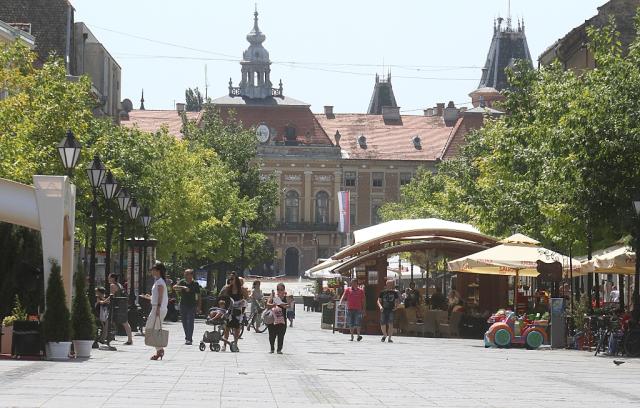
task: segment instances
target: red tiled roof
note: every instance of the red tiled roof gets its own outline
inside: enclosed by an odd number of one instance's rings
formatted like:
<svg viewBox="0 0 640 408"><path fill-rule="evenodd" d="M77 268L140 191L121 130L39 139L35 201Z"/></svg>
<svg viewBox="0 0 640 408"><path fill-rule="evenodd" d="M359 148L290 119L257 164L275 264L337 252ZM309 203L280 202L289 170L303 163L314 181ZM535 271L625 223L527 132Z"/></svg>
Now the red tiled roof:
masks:
<svg viewBox="0 0 640 408"><path fill-rule="evenodd" d="M236 120L240 121L244 127L249 128L257 127L262 122L275 131L275 135L270 139L281 143L285 140L284 136L287 125L295 128L297 142L302 145L308 144L317 145L333 145L332 141L329 137L307 105L290 106L286 105L278 106L267 106L237 105L233 106L221 105L215 105L219 109L222 120L228 120L232 111Z"/></svg>
<svg viewBox="0 0 640 408"><path fill-rule="evenodd" d="M157 132L163 127L167 127L168 133L180 140L183 136L181 132L182 126L182 119L176 110L134 110L129 113L129 120L121 120L121 125L127 127L136 127L142 131L151 132ZM196 120L199 116L200 112L186 112L187 119L192 120Z"/></svg>
<svg viewBox="0 0 640 408"><path fill-rule="evenodd" d="M458 153L461 147L465 142L465 136L471 131L482 127L484 120L484 115L477 113L464 113L462 117L459 118L440 155L443 160L447 160L455 157Z"/></svg>
<svg viewBox="0 0 640 408"><path fill-rule="evenodd" d="M317 114L316 118L332 139L338 130L341 136L340 144L344 158L355 159L402 160L433 161L439 158L453 129L446 126L442 117L432 116L402 115L400 121L389 122L385 123L382 115L356 114L336 114L330 118L323 114ZM362 134L366 137L366 149L359 146L358 139ZM420 136L421 149L416 149L413 140L415 136Z"/></svg>

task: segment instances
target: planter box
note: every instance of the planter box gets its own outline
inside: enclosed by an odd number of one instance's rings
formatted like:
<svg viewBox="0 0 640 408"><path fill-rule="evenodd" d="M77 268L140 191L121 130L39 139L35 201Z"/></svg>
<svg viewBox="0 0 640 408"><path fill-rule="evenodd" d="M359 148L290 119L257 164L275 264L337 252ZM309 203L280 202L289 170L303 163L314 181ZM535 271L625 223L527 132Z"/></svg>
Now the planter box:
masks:
<svg viewBox="0 0 640 408"><path fill-rule="evenodd" d="M46 351L47 359L52 360L68 360L71 346L71 341L67 342L46 342Z"/></svg>
<svg viewBox="0 0 640 408"><path fill-rule="evenodd" d="M26 356L42 356L43 352L43 346L40 327L40 322L36 321L14 321L12 340L12 352L11 354L17 357Z"/></svg>
<svg viewBox="0 0 640 408"><path fill-rule="evenodd" d="M73 340L73 345L76 358L90 358L92 347L94 340Z"/></svg>
<svg viewBox="0 0 640 408"><path fill-rule="evenodd" d="M11 354L12 346L13 326L1 326L2 333L0 347L0 354Z"/></svg>

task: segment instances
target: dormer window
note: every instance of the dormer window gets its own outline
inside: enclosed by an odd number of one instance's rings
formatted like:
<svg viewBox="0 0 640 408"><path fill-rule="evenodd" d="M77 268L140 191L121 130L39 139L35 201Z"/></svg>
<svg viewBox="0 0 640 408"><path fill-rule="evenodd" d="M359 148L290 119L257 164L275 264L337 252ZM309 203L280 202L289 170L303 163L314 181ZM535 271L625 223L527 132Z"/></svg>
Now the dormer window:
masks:
<svg viewBox="0 0 640 408"><path fill-rule="evenodd" d="M420 150L422 149L421 143L421 139L419 136L415 136L412 140L413 144L415 149Z"/></svg>
<svg viewBox="0 0 640 408"><path fill-rule="evenodd" d="M297 145L296 130L295 126L291 125L287 125L285 128L284 137L285 135L285 144L288 145Z"/></svg>
<svg viewBox="0 0 640 408"><path fill-rule="evenodd" d="M360 135L358 138L358 143L360 147L360 148L365 149L367 148L367 141L365 136L364 135Z"/></svg>

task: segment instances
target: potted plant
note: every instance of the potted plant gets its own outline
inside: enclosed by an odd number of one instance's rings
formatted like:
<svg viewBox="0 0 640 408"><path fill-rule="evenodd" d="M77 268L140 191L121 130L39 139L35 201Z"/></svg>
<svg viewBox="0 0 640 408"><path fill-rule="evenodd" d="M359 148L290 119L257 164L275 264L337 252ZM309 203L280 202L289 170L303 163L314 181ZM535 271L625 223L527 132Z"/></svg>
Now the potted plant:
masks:
<svg viewBox="0 0 640 408"><path fill-rule="evenodd" d="M95 320L86 291L86 277L81 266L74 276L75 297L73 298L71 327L75 356L79 358L89 358L94 340L96 331Z"/></svg>
<svg viewBox="0 0 640 408"><path fill-rule="evenodd" d="M58 360L68 358L71 344L70 339L71 335L70 318L70 314L66 304L66 298L59 266L56 261L51 261L51 272L48 281L48 285L46 293L46 308L43 320L43 332L46 345L46 354L49 359Z"/></svg>
<svg viewBox="0 0 640 408"><path fill-rule="evenodd" d="M13 326L16 321L27 321L27 313L21 303L18 295L16 293L14 306L10 315L5 317L2 321L2 341L0 347L1 352L4 354L12 354Z"/></svg>

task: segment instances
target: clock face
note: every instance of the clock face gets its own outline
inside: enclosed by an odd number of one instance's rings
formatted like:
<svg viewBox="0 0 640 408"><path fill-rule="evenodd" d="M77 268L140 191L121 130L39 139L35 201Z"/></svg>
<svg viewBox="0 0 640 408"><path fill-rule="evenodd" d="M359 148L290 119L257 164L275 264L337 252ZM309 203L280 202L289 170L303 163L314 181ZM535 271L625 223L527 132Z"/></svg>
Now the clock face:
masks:
<svg viewBox="0 0 640 408"><path fill-rule="evenodd" d="M262 124L257 127L256 132L256 136L257 138L260 143L266 143L269 139L270 135L270 131L268 127L264 124Z"/></svg>

